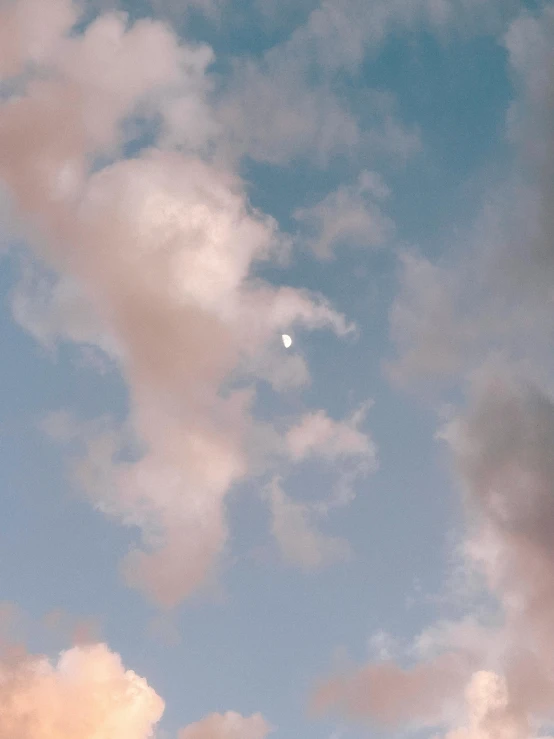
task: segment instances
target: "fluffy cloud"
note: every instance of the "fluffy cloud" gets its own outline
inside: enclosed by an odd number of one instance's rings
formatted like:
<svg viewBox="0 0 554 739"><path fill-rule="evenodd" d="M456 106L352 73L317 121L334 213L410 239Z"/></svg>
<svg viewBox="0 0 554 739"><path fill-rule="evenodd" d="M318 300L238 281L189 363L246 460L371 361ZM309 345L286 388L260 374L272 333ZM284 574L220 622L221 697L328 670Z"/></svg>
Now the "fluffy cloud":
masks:
<svg viewBox="0 0 554 739"><path fill-rule="evenodd" d="M468 722L467 726L456 729L447 734L447 739L527 739L531 734L531 728L526 715L520 713L511 700L505 679L493 672L485 671L478 671L472 677L465 692Z"/></svg>
<svg viewBox="0 0 554 739"><path fill-rule="evenodd" d="M213 500L207 470L202 472L206 459L200 456L201 446L195 446L195 457L188 460L189 476L196 470L204 482L198 496L191 490L189 502L182 500L183 481L176 462L168 458L156 465L152 453L140 457L146 437L137 437L135 426L129 422L117 428L108 418L86 423L80 422L67 412L49 414L42 422L42 428L51 439L66 446L73 456L72 478L101 511L128 526L138 526L151 551L150 560L137 549L125 560L124 569L128 582L144 588L162 604L171 606L177 594L183 596L208 576L224 544L227 532L220 498ZM254 422L245 437L245 461L252 475L260 476L278 469L283 476L288 466L318 460L327 466L333 479L329 494L316 500L295 501L286 494L277 478L266 488L264 496L269 503L272 533L285 561L309 571L349 557L350 549L346 541L323 534L317 524L334 509L352 502L357 480L377 470L377 449L370 435L360 428L372 403L366 402L343 421L331 419L322 411L304 414L282 434L272 427ZM174 438L164 416L164 451L173 447L176 459L186 451L182 431ZM220 448L217 464L207 464L212 480L222 473L224 459ZM149 490L157 484L155 497Z"/></svg>
<svg viewBox="0 0 554 739"><path fill-rule="evenodd" d="M404 160L420 148L419 133L406 127L377 94L363 98L363 118L371 117L370 126L363 126L355 111L358 106L345 94L339 95L337 89L344 89L340 75L356 74L365 58L381 46L388 33L394 30L420 26L445 27L465 23L475 14L483 24L491 3L462 0L445 1L441 21L437 22L438 12L428 0L391 0L368 3L361 0L325 0L312 5L305 22L299 26L282 42L265 51L261 58L235 59L230 80L217 104L218 118L227 135L221 145L225 157L236 158L246 154L255 160L281 165L307 157L320 166L326 166L334 157L343 156L349 159L363 151L367 157L385 153L394 160ZM376 212L372 231L375 235Z"/></svg>
<svg viewBox="0 0 554 739"><path fill-rule="evenodd" d="M314 62L329 73L358 66L368 43L378 42L392 23L411 23L428 12L420 3L413 11L403 3L376 4L369 20L366 5L323 3L286 43L268 52L260 65L241 61L226 93L214 105L206 72L214 56L209 48L182 43L165 24L145 19L130 26L124 13L103 13L76 33L77 6L68 0L21 0L3 10L0 73L11 85L0 107L0 171L37 253L57 276L38 285L32 273L15 294L14 315L40 339L51 342L59 337L99 347L117 363L130 385L130 428L145 452L137 462L116 462L121 443L113 431L92 436L93 454L104 454L103 475L81 476L94 503L120 521L140 527L143 545L128 556L123 568L128 582L169 607L195 589L209 575L226 543L225 499L230 489L248 474L253 390L230 390L235 379L251 385L257 375L269 379L276 389L308 381L308 372L303 360L288 358L286 369L271 371L274 336L299 324L309 329L327 328L342 336L353 328L321 298L304 291L274 287L251 277L257 262L280 257L287 247L274 221L249 207L241 181L224 166L226 148L270 161L286 161L317 141L321 157L359 140L358 125L331 93L329 78L310 91L306 84ZM320 231L323 253L348 235L379 242L387 224L366 197L385 195L381 184L365 174L354 189L343 188L303 217ZM125 160L117 158L137 130L151 134L158 126L163 144ZM364 467L356 464L342 478L342 499L348 498L351 481ZM260 122L240 119L245 110L259 112Z"/></svg>
<svg viewBox="0 0 554 739"><path fill-rule="evenodd" d="M124 668L118 655L111 653L103 643L87 647L76 647L61 654L57 664L53 665L45 658L16 654L5 658L0 665L0 738L8 739L68 739L77 736L87 739L110 739L115 736L125 739L146 739L152 736L154 727L161 717L165 703L146 682L132 671Z"/></svg>
<svg viewBox="0 0 554 739"><path fill-rule="evenodd" d="M399 384L408 385L422 379L451 379L467 368L488 339L484 337L483 325L491 322L491 315L488 311L481 316L481 322L477 321L478 299L472 301L468 293L475 291L476 281L469 280L468 269L459 268L454 270L445 265L435 264L421 255L406 252L400 255L399 272L399 290L390 311L390 334L398 355L395 361L387 365L389 377Z"/></svg>
<svg viewBox="0 0 554 739"><path fill-rule="evenodd" d="M209 50L179 45L173 33L162 24L145 20L128 27L123 14L101 15L80 34L62 35L70 26L61 26L49 36L48 75L31 79L19 94L8 98L0 108L0 173L11 189L16 205L36 226L36 247L53 269L67 276L56 279L38 307L19 293L14 309L36 332L96 344L114 355L132 390L130 425L146 451L136 463L115 464L116 440L103 447L105 473L87 488L94 502L124 522L141 527L145 548L130 553L123 568L128 581L165 605L172 606L199 585L212 568L226 541L224 500L228 490L248 472L244 436L250 424L251 391L219 392L254 356L260 360L275 336L298 322L308 328L329 328L341 335L351 330L346 321L320 298L298 290L279 288L249 278L253 264L280 254L283 245L273 221L248 207L240 180L227 171L183 152L155 149L90 170L91 156L113 154L122 142L122 121L172 90L192 89L210 58ZM46 319L42 307L58 308L58 315ZM150 61L145 74L139 61L147 55ZM82 305L82 321L74 311L75 305ZM26 31L26 16L16 19Z"/></svg>
<svg viewBox="0 0 554 739"><path fill-rule="evenodd" d="M105 644L93 644L86 646L78 646L61 653L57 662L53 663L45 657L29 655L19 650L5 650L0 660L0 739L73 739L77 736L84 739L147 739L154 736L155 729L164 711L164 702L142 677L124 667L119 656L109 650ZM260 714L244 717L234 711L222 715L213 714L182 729L178 735L179 739L263 739L271 729Z"/></svg>

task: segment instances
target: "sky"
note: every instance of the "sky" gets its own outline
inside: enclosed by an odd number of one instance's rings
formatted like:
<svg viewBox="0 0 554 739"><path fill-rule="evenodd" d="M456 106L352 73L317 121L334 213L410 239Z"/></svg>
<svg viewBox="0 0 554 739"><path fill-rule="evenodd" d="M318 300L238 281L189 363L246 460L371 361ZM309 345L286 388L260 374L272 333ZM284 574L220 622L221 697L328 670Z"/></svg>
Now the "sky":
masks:
<svg viewBox="0 0 554 739"><path fill-rule="evenodd" d="M554 336L554 2L504 0L0 0L0 632L0 739L453 739L549 739L554 722Z"/></svg>

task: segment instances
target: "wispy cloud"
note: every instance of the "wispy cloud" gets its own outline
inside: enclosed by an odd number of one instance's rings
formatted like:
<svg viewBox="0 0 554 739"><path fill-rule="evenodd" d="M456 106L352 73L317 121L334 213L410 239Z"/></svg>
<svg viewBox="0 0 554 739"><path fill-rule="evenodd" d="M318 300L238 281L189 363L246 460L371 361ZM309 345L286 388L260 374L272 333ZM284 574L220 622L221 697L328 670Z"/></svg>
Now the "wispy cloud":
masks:
<svg viewBox="0 0 554 739"><path fill-rule="evenodd" d="M394 231L394 224L383 212L379 202L391 193L378 173L363 171L359 176L357 183L351 186L341 186L334 192L330 193L320 202L308 208L296 209L295 218L306 232L305 241L318 257L329 260L337 250L348 245L356 247L381 247L390 239Z"/></svg>

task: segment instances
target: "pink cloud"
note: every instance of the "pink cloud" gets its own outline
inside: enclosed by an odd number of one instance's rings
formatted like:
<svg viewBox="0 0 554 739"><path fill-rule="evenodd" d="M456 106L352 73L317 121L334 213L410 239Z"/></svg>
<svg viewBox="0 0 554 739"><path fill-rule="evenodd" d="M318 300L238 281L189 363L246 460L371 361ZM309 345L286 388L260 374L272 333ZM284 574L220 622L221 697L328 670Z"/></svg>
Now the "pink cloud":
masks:
<svg viewBox="0 0 554 739"><path fill-rule="evenodd" d="M260 367L275 335L295 324L347 333L353 328L319 296L288 288L275 288L249 277L255 262L279 257L285 247L274 221L249 207L240 179L222 168L185 153L153 148L133 159L115 161L94 172L88 169L95 154L114 156L123 140L123 119L175 90L182 96L188 88L193 100L203 100L200 81L211 58L210 50L180 44L169 27L147 19L130 26L123 14L107 13L96 18L81 34L63 35L70 27L59 23L49 36L48 75L32 77L20 94L4 101L0 108L0 171L19 209L35 226L32 236L40 256L69 278L56 282L51 304L62 308L61 289L81 292L84 326L66 320L59 309L60 331L112 352L129 384L131 401L130 429L146 451L137 463L115 464L115 455L121 442L113 431L85 443L95 475L92 485L85 470L80 472L93 503L122 522L141 528L144 547L130 553L122 567L128 582L165 606L172 606L199 586L212 570L226 542L225 495L249 471L245 437L252 422L249 409L253 391L220 394L222 387L254 358ZM29 304L20 301L20 314L29 318ZM17 16L24 33L28 19ZM71 310L75 297L64 304Z"/></svg>
<svg viewBox="0 0 554 739"><path fill-rule="evenodd" d="M22 72L27 63L42 64L49 62L61 38L75 24L78 15L76 5L70 0L51 0L47 3L37 0L20 0L2 9L0 13L0 77L14 76Z"/></svg>
<svg viewBox="0 0 554 739"><path fill-rule="evenodd" d="M341 458L354 458L363 466L372 467L376 466L376 448L370 437L365 433L359 430L359 426L365 419L366 414L372 404L367 402L349 418L343 421L336 421L328 416L325 411L321 410L309 413L303 416L298 423L289 429L286 436L286 445L293 460L299 461L311 456L318 456L331 461L335 461Z"/></svg>
<svg viewBox="0 0 554 739"><path fill-rule="evenodd" d="M430 661L420 663L409 669L404 669L389 661L368 665L350 674L334 677L320 683L312 698L312 709L316 714L336 712L357 720L370 720L389 727L411 724L432 726L443 721L447 708L458 699L460 692L471 674L471 661L464 655L453 653L444 653Z"/></svg>
<svg viewBox="0 0 554 739"><path fill-rule="evenodd" d="M17 737L24 739L72 739L77 736L87 739L110 739L115 736L125 739L146 739L152 736L154 726L160 719L164 709L164 702L146 682L132 671L124 668L119 657L101 643L86 647L76 647L62 653L57 663L53 665L45 658L19 654L0 662L0 738L7 739Z"/></svg>
<svg viewBox="0 0 554 739"><path fill-rule="evenodd" d="M109 650L105 644L98 643L74 647L61 653L55 663L43 656L31 655L21 649L4 650L0 655L0 739L106 739L148 739L154 736L165 707L164 702L146 680L124 666L119 655ZM180 730L178 734L179 739L264 739L271 728L260 714L244 717L234 711L222 714L213 714Z"/></svg>
<svg viewBox="0 0 554 739"><path fill-rule="evenodd" d="M499 600L500 614L487 626L477 618L437 624L420 635L413 651L422 660L408 671L392 663L370 664L352 673L327 680L317 690L314 701L319 711L333 710L354 719L367 719L391 725L425 725L449 727L448 739L497 736L525 739L554 717L553 661L550 649L554 603L552 526L554 405L551 394L530 381L492 363L474 375L467 412L447 422L440 436L449 445L462 481L469 528L464 544L468 566L482 575L489 591ZM464 684L466 691L466 724L460 727Z"/></svg>
<svg viewBox="0 0 554 739"><path fill-rule="evenodd" d="M224 714L213 714L195 723L191 724L179 732L178 739L263 739L272 730L260 713L246 718L235 712L228 712Z"/></svg>

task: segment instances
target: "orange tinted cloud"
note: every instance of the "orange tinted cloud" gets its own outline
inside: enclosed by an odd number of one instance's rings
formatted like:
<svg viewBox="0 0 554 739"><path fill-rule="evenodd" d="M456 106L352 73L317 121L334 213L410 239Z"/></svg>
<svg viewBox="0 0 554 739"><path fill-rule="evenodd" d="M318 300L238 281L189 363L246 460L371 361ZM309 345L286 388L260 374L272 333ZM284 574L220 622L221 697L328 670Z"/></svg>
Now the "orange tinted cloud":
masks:
<svg viewBox="0 0 554 739"><path fill-rule="evenodd" d="M0 656L0 739L133 739L150 739L164 711L164 702L142 677L124 667L119 656L109 650L105 644L91 644L86 646L78 646L61 653L55 664L45 657L31 655L20 649L4 651ZM182 729L178 735L179 739L263 739L271 729L260 714L244 717L234 711L222 715L213 714Z"/></svg>

